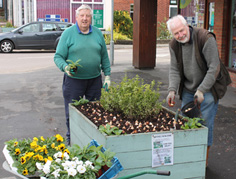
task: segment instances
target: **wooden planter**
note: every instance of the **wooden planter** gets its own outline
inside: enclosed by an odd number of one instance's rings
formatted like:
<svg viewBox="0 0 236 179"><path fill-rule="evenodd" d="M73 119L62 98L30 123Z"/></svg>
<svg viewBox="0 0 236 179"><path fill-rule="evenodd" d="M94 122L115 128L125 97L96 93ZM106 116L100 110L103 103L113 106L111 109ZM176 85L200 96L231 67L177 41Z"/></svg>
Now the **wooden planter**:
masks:
<svg viewBox="0 0 236 179"><path fill-rule="evenodd" d="M171 133L169 131L161 132L156 132L132 134L116 136L108 136L101 133L100 132L95 124L93 124L90 120L77 110L74 106L70 105L69 107L70 123L71 140L71 144L77 144L80 146L85 146L90 140L94 139L101 145L110 150L116 153L116 156L119 160L124 169L124 170L119 173L119 176L124 176L135 172L142 171L147 169L162 170L167 170L171 172L171 176L168 177L164 176L158 176L158 178L178 179L190 178L199 179L205 179L205 171L206 157L207 141L208 129L204 127L198 129L184 130L175 130L171 131L174 135L174 165L166 165L158 167L152 168L152 137L154 134L167 133ZM157 176L153 175L145 175L146 178L157 178ZM172 113L175 112L165 109ZM136 178L143 178L144 176Z"/></svg>

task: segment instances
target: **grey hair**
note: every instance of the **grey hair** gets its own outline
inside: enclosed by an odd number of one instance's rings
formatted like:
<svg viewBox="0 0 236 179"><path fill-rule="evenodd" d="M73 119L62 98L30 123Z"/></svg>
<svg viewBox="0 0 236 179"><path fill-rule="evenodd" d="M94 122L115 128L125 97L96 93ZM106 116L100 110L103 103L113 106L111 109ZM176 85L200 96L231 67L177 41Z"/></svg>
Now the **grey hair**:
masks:
<svg viewBox="0 0 236 179"><path fill-rule="evenodd" d="M82 5L78 8L76 10L76 16L79 15L80 10L84 10L85 9L90 10L90 14L92 17L93 13L91 7L88 5L84 4Z"/></svg>
<svg viewBox="0 0 236 179"><path fill-rule="evenodd" d="M174 26L175 28L175 22L178 18L183 24L183 25L188 26L188 24L184 17L181 15L177 15L171 18L166 22L167 26L167 27L170 33L171 32L172 34L172 30L171 30Z"/></svg>

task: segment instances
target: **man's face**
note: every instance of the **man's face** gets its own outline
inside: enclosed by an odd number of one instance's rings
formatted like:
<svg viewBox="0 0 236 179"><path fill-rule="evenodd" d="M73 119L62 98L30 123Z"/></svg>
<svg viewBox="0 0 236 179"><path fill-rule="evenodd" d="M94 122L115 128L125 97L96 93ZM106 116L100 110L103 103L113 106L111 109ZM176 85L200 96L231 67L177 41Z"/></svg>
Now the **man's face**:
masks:
<svg viewBox="0 0 236 179"><path fill-rule="evenodd" d="M178 18L175 23L175 26L171 28L172 32L173 35L176 40L181 43L185 43L189 41L190 39L189 27L184 25Z"/></svg>
<svg viewBox="0 0 236 179"><path fill-rule="evenodd" d="M81 10L80 10L78 15L76 16L76 20L81 31L85 31L89 29L89 25L91 24L91 17L92 19L90 12L91 11L87 9L83 9Z"/></svg>

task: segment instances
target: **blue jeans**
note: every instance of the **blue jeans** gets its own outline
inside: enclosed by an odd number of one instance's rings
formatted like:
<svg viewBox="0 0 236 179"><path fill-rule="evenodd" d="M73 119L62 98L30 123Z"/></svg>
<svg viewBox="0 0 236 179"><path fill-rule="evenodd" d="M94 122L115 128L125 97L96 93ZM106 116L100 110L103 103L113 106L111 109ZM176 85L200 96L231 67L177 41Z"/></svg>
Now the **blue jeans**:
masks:
<svg viewBox="0 0 236 179"><path fill-rule="evenodd" d="M208 128L208 146L211 146L213 142L213 136L214 120L217 112L218 106L218 100L217 103L215 103L214 98L211 92L209 92L204 94L204 100L201 104L200 108L201 114L201 118L205 119L206 120L202 123ZM182 99L181 109L185 104L186 104L194 100L194 94L187 92L189 91L183 90Z"/></svg>

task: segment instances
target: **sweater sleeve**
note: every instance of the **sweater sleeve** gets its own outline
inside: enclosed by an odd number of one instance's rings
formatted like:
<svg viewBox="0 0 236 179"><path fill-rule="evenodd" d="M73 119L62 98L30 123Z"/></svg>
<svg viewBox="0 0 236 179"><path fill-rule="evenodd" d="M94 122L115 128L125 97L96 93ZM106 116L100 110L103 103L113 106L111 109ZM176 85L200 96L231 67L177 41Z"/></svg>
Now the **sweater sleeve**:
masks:
<svg viewBox="0 0 236 179"><path fill-rule="evenodd" d="M110 76L111 72L110 63L108 55L107 49L104 38L101 32L99 30L99 34L101 38L101 45L102 45L101 49L102 47L101 52L101 68L104 73L105 76Z"/></svg>
<svg viewBox="0 0 236 179"><path fill-rule="evenodd" d="M172 48L170 47L169 46L170 54L171 59L170 57L171 62L170 60L169 76L169 83L168 92L171 91L175 91L177 93L178 88L181 80L180 75L180 74L177 64L177 60L174 52Z"/></svg>
<svg viewBox="0 0 236 179"><path fill-rule="evenodd" d="M208 91L210 91L211 87L214 85L216 78L218 75L220 67L220 62L216 40L215 41L214 37L212 37L208 39L203 48L202 52L205 58L207 65L208 70L207 71L205 76L201 84L199 85L198 90L199 90L204 93Z"/></svg>
<svg viewBox="0 0 236 179"><path fill-rule="evenodd" d="M66 66L67 66L67 62L66 62L68 55L67 37L67 30L69 29L66 29L62 34L60 38L59 42L57 46L55 55L54 56L54 61L57 67L58 67L63 73Z"/></svg>

